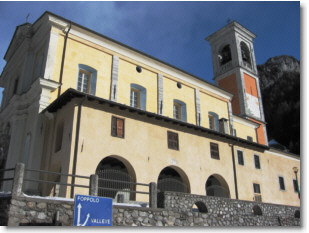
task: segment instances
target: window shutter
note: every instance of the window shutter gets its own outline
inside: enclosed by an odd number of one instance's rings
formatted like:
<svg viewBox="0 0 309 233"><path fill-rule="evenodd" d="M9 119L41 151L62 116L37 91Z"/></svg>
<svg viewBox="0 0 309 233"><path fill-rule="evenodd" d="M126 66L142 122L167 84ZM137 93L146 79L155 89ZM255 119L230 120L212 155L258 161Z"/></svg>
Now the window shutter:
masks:
<svg viewBox="0 0 309 233"><path fill-rule="evenodd" d="M114 117L112 117L111 130L112 137L113 136L117 136L117 119Z"/></svg>
<svg viewBox="0 0 309 233"><path fill-rule="evenodd" d="M96 72L91 74L90 87L90 93L91 95L95 95L96 93L96 87L97 77Z"/></svg>
<svg viewBox="0 0 309 233"><path fill-rule="evenodd" d="M124 133L123 135L123 120L121 119L117 119L117 136L119 137L123 137Z"/></svg>

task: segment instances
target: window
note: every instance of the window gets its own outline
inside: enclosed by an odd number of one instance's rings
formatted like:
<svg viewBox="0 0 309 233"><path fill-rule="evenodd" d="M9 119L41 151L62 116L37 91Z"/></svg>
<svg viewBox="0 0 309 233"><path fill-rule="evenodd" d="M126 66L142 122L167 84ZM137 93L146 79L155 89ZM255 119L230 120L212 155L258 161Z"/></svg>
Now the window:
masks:
<svg viewBox="0 0 309 233"><path fill-rule="evenodd" d="M13 95L17 94L18 88L18 86L19 78L17 77L14 82Z"/></svg>
<svg viewBox="0 0 309 233"><path fill-rule="evenodd" d="M186 122L187 120L186 108L186 104L183 102L179 100L177 100L175 99L173 103L173 118L179 120Z"/></svg>
<svg viewBox="0 0 309 233"><path fill-rule="evenodd" d="M219 59L220 65L224 65L225 64L232 60L230 45L225 45L227 46L224 46L220 53L218 57Z"/></svg>
<svg viewBox="0 0 309 233"><path fill-rule="evenodd" d="M210 143L210 148L211 158L216 159L220 160L218 159L220 159L219 155L219 151L218 144L214 143Z"/></svg>
<svg viewBox="0 0 309 233"><path fill-rule="evenodd" d="M253 185L255 195L256 194L260 194L261 193L260 189L260 185L255 183Z"/></svg>
<svg viewBox="0 0 309 233"><path fill-rule="evenodd" d="M237 152L238 160L238 164L240 165L244 165L244 163L243 152L238 150Z"/></svg>
<svg viewBox="0 0 309 233"><path fill-rule="evenodd" d="M297 180L295 179L293 179L293 182L294 192L298 193L298 187Z"/></svg>
<svg viewBox="0 0 309 233"><path fill-rule="evenodd" d="M122 119L112 116L111 131L111 136L122 138L124 138L124 130L125 124L124 119Z"/></svg>
<svg viewBox="0 0 309 233"><path fill-rule="evenodd" d="M97 75L97 71L91 67L90 67L86 65L79 64L78 70L77 89L79 91L90 94L95 95L96 91L96 85Z"/></svg>
<svg viewBox="0 0 309 233"><path fill-rule="evenodd" d="M242 59L245 65L247 65L250 69L251 67L251 63L250 52L248 47L243 41L240 43L241 51Z"/></svg>
<svg viewBox="0 0 309 233"><path fill-rule="evenodd" d="M57 152L61 150L62 146L63 133L64 127L64 123L62 122L58 124L55 142L55 152Z"/></svg>
<svg viewBox="0 0 309 233"><path fill-rule="evenodd" d="M130 87L130 106L132 107L139 108L143 110L146 110L146 89L143 87L137 84L131 84Z"/></svg>
<svg viewBox="0 0 309 233"><path fill-rule="evenodd" d="M178 134L173 132L168 131L167 133L168 141L168 148L170 149L179 150L179 145Z"/></svg>
<svg viewBox="0 0 309 233"><path fill-rule="evenodd" d="M208 112L209 128L209 129L217 131L219 131L219 117L216 113L212 112Z"/></svg>
<svg viewBox="0 0 309 233"><path fill-rule="evenodd" d="M254 201L261 202L262 202L261 190L260 189L260 184L254 183L253 182L254 197Z"/></svg>
<svg viewBox="0 0 309 233"><path fill-rule="evenodd" d="M40 53L42 54L38 54L36 58L35 67L35 73L34 77L35 79L41 76L42 74L43 63L44 57L44 53Z"/></svg>
<svg viewBox="0 0 309 233"><path fill-rule="evenodd" d="M260 169L261 168L260 163L260 159L258 155L254 155L254 159L255 167L256 169Z"/></svg>
<svg viewBox="0 0 309 233"><path fill-rule="evenodd" d="M131 90L130 101L130 105L131 107L140 108L140 94L139 90L132 88Z"/></svg>
<svg viewBox="0 0 309 233"><path fill-rule="evenodd" d="M247 136L247 140L251 142L253 142L253 138L251 136Z"/></svg>
<svg viewBox="0 0 309 233"><path fill-rule="evenodd" d="M209 129L210 129L214 130L215 128L214 120L214 116L210 115L208 116L209 120Z"/></svg>
<svg viewBox="0 0 309 233"><path fill-rule="evenodd" d="M177 103L174 103L173 110L173 115L174 119L182 120L181 119L181 105Z"/></svg>
<svg viewBox="0 0 309 233"><path fill-rule="evenodd" d="M84 70L80 69L78 79L77 89L80 91L87 93L89 92L89 86L90 88L89 80L90 82L91 73Z"/></svg>
<svg viewBox="0 0 309 233"><path fill-rule="evenodd" d="M237 137L235 136L237 136L237 132L236 129L233 129L233 136Z"/></svg>
<svg viewBox="0 0 309 233"><path fill-rule="evenodd" d="M279 182L280 190L285 190L284 178L280 176L279 177Z"/></svg>

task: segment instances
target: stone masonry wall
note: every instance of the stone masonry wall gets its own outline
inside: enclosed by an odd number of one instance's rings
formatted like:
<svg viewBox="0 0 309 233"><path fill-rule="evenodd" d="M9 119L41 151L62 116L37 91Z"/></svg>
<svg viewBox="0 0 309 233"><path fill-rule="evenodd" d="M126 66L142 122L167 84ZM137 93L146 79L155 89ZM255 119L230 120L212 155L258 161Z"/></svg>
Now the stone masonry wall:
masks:
<svg viewBox="0 0 309 233"><path fill-rule="evenodd" d="M8 212L9 206L11 202L11 196L0 196L0 226L5 226L7 225L8 217Z"/></svg>
<svg viewBox="0 0 309 233"><path fill-rule="evenodd" d="M183 213L188 213L192 211L193 205L197 203L202 207L206 208L208 221L213 218L213 223L215 223L219 220L221 225L261 225L265 226L274 225L289 225L300 226L300 219L295 218L295 211L301 211L299 207L288 206L264 203L245 201L237 200L226 198L196 195L183 193L171 192L163 192L158 194L158 207ZM257 205L263 215L254 215L253 210Z"/></svg>
<svg viewBox="0 0 309 233"><path fill-rule="evenodd" d="M300 219L294 218L294 212L300 208L295 207L275 205L268 204L234 200L223 198L200 196L189 194L165 192L159 194L159 205L165 208L149 208L122 206L113 206L113 226L278 226L282 225L289 226L300 226ZM59 223L63 226L72 226L74 214L74 202L69 200L54 200L43 198L37 198L21 196L10 199L11 203L7 210L8 214L8 226L31 225L51 225L55 224L55 217L58 210L59 213ZM206 213L192 212L191 206L198 201L205 203L207 209ZM252 207L257 204L260 206L263 212L263 216L255 216L252 212ZM0 203L4 203L10 200L0 197Z"/></svg>

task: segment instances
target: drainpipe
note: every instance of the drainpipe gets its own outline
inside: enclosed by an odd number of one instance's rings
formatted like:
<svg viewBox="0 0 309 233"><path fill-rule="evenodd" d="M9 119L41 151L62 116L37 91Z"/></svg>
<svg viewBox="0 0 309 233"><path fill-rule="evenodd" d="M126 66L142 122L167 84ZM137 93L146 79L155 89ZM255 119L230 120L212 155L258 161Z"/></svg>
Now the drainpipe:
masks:
<svg viewBox="0 0 309 233"><path fill-rule="evenodd" d="M238 201L238 194L237 179L236 172L235 159L234 150L234 146L233 144L229 144L229 145L231 148L232 154L233 170L234 177L235 189L236 198Z"/></svg>
<svg viewBox="0 0 309 233"><path fill-rule="evenodd" d="M64 64L66 49L67 44L67 40L69 32L71 29L72 24L70 20L68 31L67 29L67 31L65 35L63 50L62 57L61 65L60 76L59 81L60 85L58 89L58 97L60 96L62 83L63 73Z"/></svg>
<svg viewBox="0 0 309 233"><path fill-rule="evenodd" d="M75 139L74 154L73 162L72 173L73 177L72 175L71 185L72 183L71 189L70 198L73 198L74 194L75 177L76 173L77 160L78 150L78 145L79 137L80 127L81 115L82 105L86 98L82 98L84 99L79 103L78 108L77 118L76 127Z"/></svg>

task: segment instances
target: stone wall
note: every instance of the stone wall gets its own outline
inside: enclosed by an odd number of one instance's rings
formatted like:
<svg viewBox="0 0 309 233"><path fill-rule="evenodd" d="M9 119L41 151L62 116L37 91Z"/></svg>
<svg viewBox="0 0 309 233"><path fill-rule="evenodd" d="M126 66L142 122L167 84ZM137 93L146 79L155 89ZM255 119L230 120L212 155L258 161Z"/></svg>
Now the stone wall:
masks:
<svg viewBox="0 0 309 233"><path fill-rule="evenodd" d="M281 226L300 226L300 219L294 218L295 211L300 209L296 207L284 206L261 203L233 200L224 198L200 196L196 195L180 193L165 192L159 194L158 203L159 207L165 208L148 208L125 206L113 206L113 226ZM73 226L74 204L73 200L56 200L45 198L38 198L21 196L11 198L13 199L0 197L1 209L8 212L8 226L31 225L52 225ZM251 208L258 204L262 211L262 215L254 215ZM204 212L192 212L192 205L197 202L200 210ZM9 206L4 203L8 203L11 202ZM206 209L200 204L203 203ZM58 213L58 222L57 219L57 211Z"/></svg>
<svg viewBox="0 0 309 233"><path fill-rule="evenodd" d="M8 221L8 211L11 201L11 196L9 195L2 196L4 195L0 196L0 226L6 226Z"/></svg>
<svg viewBox="0 0 309 233"><path fill-rule="evenodd" d="M244 201L218 197L204 196L182 193L170 192L158 193L158 207L183 213L190 213L194 204L196 204L199 209L207 214L208 223L209 219L213 219L212 224L217 224L219 219L219 225L261 225L265 226L274 225L289 225L300 226L300 219L295 217L296 211L300 212L300 208L298 207L280 205L256 202Z"/></svg>

